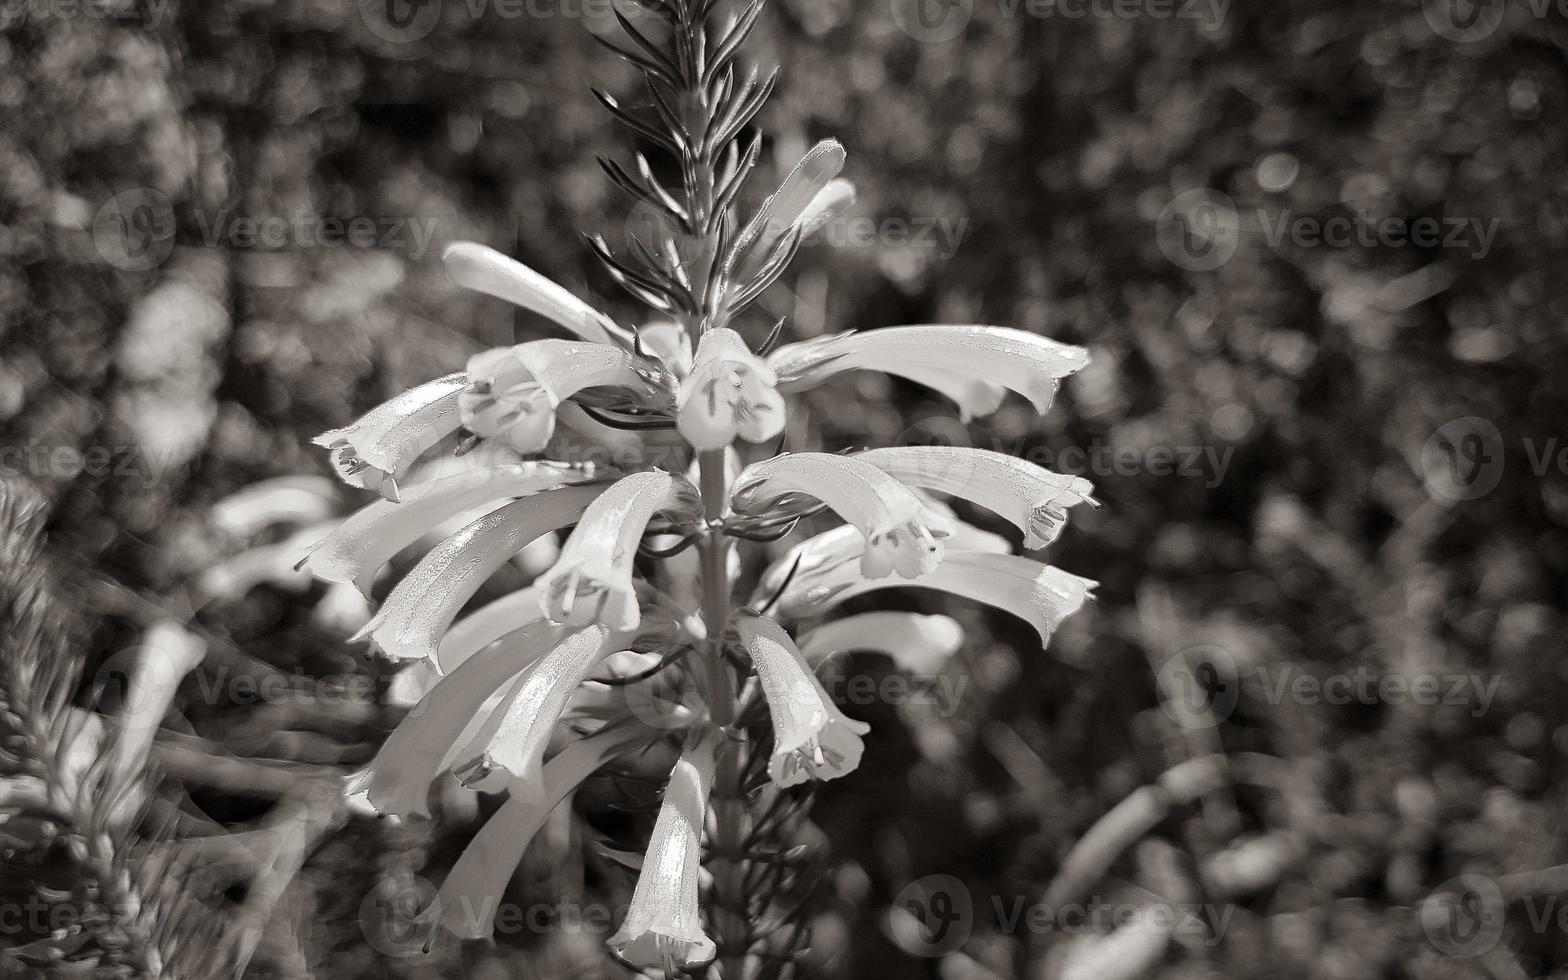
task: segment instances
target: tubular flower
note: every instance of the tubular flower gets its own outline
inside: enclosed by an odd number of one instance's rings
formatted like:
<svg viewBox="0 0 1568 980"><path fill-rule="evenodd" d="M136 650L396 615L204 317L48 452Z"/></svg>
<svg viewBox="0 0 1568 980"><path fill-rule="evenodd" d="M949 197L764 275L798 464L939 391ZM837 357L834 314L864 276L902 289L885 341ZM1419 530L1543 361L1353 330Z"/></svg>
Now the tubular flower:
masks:
<svg viewBox="0 0 1568 980"><path fill-rule="evenodd" d="M992 451L964 448L926 447L892 447L857 453L853 458L868 462L907 485L954 495L978 504L1009 520L1025 534L1025 548L1040 549L1053 542L1065 525L1067 508L1087 502L1093 504L1092 483L1082 478L1054 473L1027 461Z"/></svg>
<svg viewBox="0 0 1568 980"><path fill-rule="evenodd" d="M749 467L738 476L731 504L742 514L792 493L806 494L825 503L864 535L865 545L861 561L861 572L872 579L896 572L907 579L933 570L942 559L943 539L954 531L948 518L927 506L905 486L876 467L851 457L812 452L781 455Z"/></svg>
<svg viewBox="0 0 1568 980"><path fill-rule="evenodd" d="M595 479L591 468L541 461L482 468L417 484L403 491L400 501L379 501L371 503L342 522L307 558L304 566L324 581L353 584L368 598L377 573L400 552L442 524L482 504L528 496L547 489Z"/></svg>
<svg viewBox="0 0 1568 980"><path fill-rule="evenodd" d="M657 470L629 475L611 486L588 509L566 543L556 564L537 579L543 612L552 622L577 626L598 622L622 630L636 629L640 618L632 577L637 548L650 520L661 511L683 520L696 517L696 491L685 479Z"/></svg>
<svg viewBox="0 0 1568 980"><path fill-rule="evenodd" d="M379 611L350 642L370 638L384 654L400 660L436 660L441 636L483 583L528 542L574 522L604 490L599 485L555 489L510 503L472 522L437 546L396 586Z"/></svg>
<svg viewBox="0 0 1568 980"><path fill-rule="evenodd" d="M761 358L752 353L736 330L721 327L708 330L701 338L691 371L681 384L678 405L678 425L680 433L699 451L722 449L738 438L755 443L771 440L783 430L786 412L782 397L775 388L776 376Z"/></svg>
<svg viewBox="0 0 1568 980"><path fill-rule="evenodd" d="M482 788L497 787L503 773L512 792L538 802L544 796L539 772L548 743L571 697L596 664L616 650L619 642L633 639L598 623L571 633L544 656L537 659L511 687L500 706L457 753L453 768L465 784Z"/></svg>
<svg viewBox="0 0 1568 980"><path fill-rule="evenodd" d="M844 166L846 155L842 145L832 139L819 142L805 155L776 192L767 199L741 233L730 253L727 265L734 279L743 282L755 278L767 262L779 240L799 228L802 237L810 232L802 226L803 219ZM845 182L840 182L834 194L823 202L812 218L818 221L821 213L842 198Z"/></svg>
<svg viewBox="0 0 1568 980"><path fill-rule="evenodd" d="M325 432L313 440L316 445L328 448L334 471L346 484L376 491L391 500L398 500L398 482L423 454L460 427L458 400L468 381L460 372L420 385L389 400L347 426Z"/></svg>
<svg viewBox="0 0 1568 980"><path fill-rule="evenodd" d="M833 337L782 346L766 359L777 374L782 392L806 390L841 372L858 369L877 370L926 384L939 374L949 379L938 389L950 397L966 396L975 400L959 402L967 414L985 414L997 406L973 384L998 385L1027 397L1039 413L1047 411L1061 380L1082 368L1088 362L1088 351L1020 330L994 326L918 325L845 333Z"/></svg>
<svg viewBox="0 0 1568 980"><path fill-rule="evenodd" d="M637 970L663 969L666 978L699 968L713 960L717 944L703 931L699 906L699 877L705 817L715 769L714 734L710 728L691 740L672 770L626 917L608 944L617 957Z"/></svg>
<svg viewBox="0 0 1568 980"><path fill-rule="evenodd" d="M877 589L901 586L937 589L1007 611L1029 622L1039 632L1043 645L1048 645L1052 633L1064 618L1077 611L1097 583L1018 555L950 551L936 571L904 582L866 578L847 566L840 566L818 577L806 587L792 581L773 603L779 615L792 619L819 614L845 600Z"/></svg>
<svg viewBox="0 0 1568 980"><path fill-rule="evenodd" d="M827 780L852 772L859 764L863 747L861 736L869 732L869 725L847 718L835 705L789 636L777 623L765 617L742 615L735 620L736 631L754 666L769 708L774 734L774 748L768 771L774 783L784 788L811 779Z"/></svg>
<svg viewBox="0 0 1568 980"><path fill-rule="evenodd" d="M657 396L653 365L616 346L573 341L541 340L506 348L490 349L471 358L466 369L471 382L458 401L463 425L480 436L503 439L521 454L541 451L554 433L556 410L563 400L588 387L609 386L629 389L638 399L647 400Z"/></svg>
<svg viewBox="0 0 1568 980"><path fill-rule="evenodd" d="M631 337L607 316L591 307L562 287L526 266L487 246L469 242L459 242L448 246L442 257L449 276L457 285L499 298L546 317L586 341L630 347Z"/></svg>
<svg viewBox="0 0 1568 980"><path fill-rule="evenodd" d="M441 925L458 936L473 939L490 937L500 899L530 843L549 816L585 779L610 760L659 733L633 725L619 725L605 728L590 736L574 741L542 766L542 793L536 798L515 792L487 821L465 849L440 887L435 907Z"/></svg>

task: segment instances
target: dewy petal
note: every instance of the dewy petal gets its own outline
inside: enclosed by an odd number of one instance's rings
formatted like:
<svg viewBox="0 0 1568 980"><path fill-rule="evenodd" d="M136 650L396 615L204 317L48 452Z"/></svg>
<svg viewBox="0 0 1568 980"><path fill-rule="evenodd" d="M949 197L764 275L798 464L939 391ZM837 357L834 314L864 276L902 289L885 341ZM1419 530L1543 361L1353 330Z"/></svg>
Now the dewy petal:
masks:
<svg viewBox="0 0 1568 980"><path fill-rule="evenodd" d="M684 378L692 368L693 358L690 333L683 326L673 321L663 320L642 325L636 333L641 346L644 350L659 359L669 373L678 378Z"/></svg>
<svg viewBox="0 0 1568 980"><path fill-rule="evenodd" d="M460 426L458 400L468 381L460 372L415 387L378 406L350 425L323 433L312 440L315 444L329 449L332 466L339 477L350 485L378 491L393 501L398 498L397 481L417 462L420 456Z"/></svg>
<svg viewBox="0 0 1568 980"><path fill-rule="evenodd" d="M663 968L667 977L701 967L715 958L716 946L703 930L699 905L699 875L701 868L701 845L714 769L714 735L710 730L695 738L686 748L672 770L627 914L618 931L607 942L615 956L639 971Z"/></svg>
<svg viewBox="0 0 1568 980"><path fill-rule="evenodd" d="M940 562L943 550L942 539L952 532L947 520L923 504L913 492L879 468L854 458L825 453L787 453L748 467L738 477L731 503L737 512L753 511L784 495L798 493L817 498L862 532L866 542L861 568L868 577L883 577L895 571L907 578L931 571Z"/></svg>
<svg viewBox="0 0 1568 980"><path fill-rule="evenodd" d="M741 615L735 619L736 630L751 659L768 704L774 732L774 747L769 769L772 780L782 788L812 779L829 780L853 771L859 764L863 747L860 737L869 731L869 725L847 718L835 705L788 634L774 621L766 617Z"/></svg>
<svg viewBox="0 0 1568 980"><path fill-rule="evenodd" d="M439 682L401 721L366 768L356 775L348 792L364 792L378 812L397 815L428 814L428 786L450 763L451 754L487 702L556 645L565 631L548 623L538 623L515 635L512 642L483 649Z"/></svg>
<svg viewBox="0 0 1568 980"><path fill-rule="evenodd" d="M510 593L486 605L457 621L441 639L435 667L442 674L450 673L479 651L509 634L543 620L538 590L531 586Z"/></svg>
<svg viewBox="0 0 1568 980"><path fill-rule="evenodd" d="M604 314L594 309L564 288L526 266L487 246L469 242L460 242L449 245L442 255L449 276L455 284L502 299L544 316L587 341L626 347L630 345L630 335Z"/></svg>
<svg viewBox="0 0 1568 980"><path fill-rule="evenodd" d="M594 666L618 648L617 642L631 638L598 623L567 635L551 652L536 661L503 701L501 706L455 757L453 769L467 785L495 786L504 770L512 793L538 801L543 798L544 789L539 772L548 743L575 690L587 677Z"/></svg>
<svg viewBox="0 0 1568 980"><path fill-rule="evenodd" d="M370 637L381 651L396 659L435 659L441 636L464 605L499 568L530 541L574 522L603 490L601 486L581 486L550 490L510 503L470 523L434 548L396 587L376 615L350 642Z"/></svg>
<svg viewBox="0 0 1568 980"><path fill-rule="evenodd" d="M765 264L777 241L797 225L813 202L843 168L846 156L842 145L832 139L819 142L805 155L776 192L765 201L737 239L726 262L733 282L746 283L753 279Z"/></svg>
<svg viewBox="0 0 1568 980"><path fill-rule="evenodd" d="M741 336L732 329L720 327L707 330L701 339L691 371L680 385L677 420L680 433L699 452L725 448L738 437L754 443L772 440L782 431L786 419L783 399L776 389L776 376L761 358L752 353Z"/></svg>
<svg viewBox="0 0 1568 980"><path fill-rule="evenodd" d="M544 460L477 469L415 485L402 491L400 502L376 501L347 518L310 554L305 566L318 577L330 582L351 583L368 597L376 574L397 554L449 520L477 506L509 498L524 497L549 488L593 480L593 470Z"/></svg>
<svg viewBox="0 0 1568 980"><path fill-rule="evenodd" d="M463 424L478 435L505 439L517 452L528 453L541 451L554 433L556 409L562 402L588 387L623 387L637 401L668 403L653 379L659 374L655 364L614 345L560 340L540 340L505 348L490 349L471 358L466 368L471 386L460 396L459 406Z"/></svg>
<svg viewBox="0 0 1568 980"><path fill-rule="evenodd" d="M1093 503L1091 483L1087 479L1054 473L1025 460L992 451L966 448L928 447L893 447L860 452L853 457L870 463L907 485L954 495L986 508L1009 520L1025 534L1025 547L1033 549L1052 544L1065 524L1067 508L1086 502Z"/></svg>
<svg viewBox="0 0 1568 980"><path fill-rule="evenodd" d="M930 674L940 669L962 646L965 634L959 623L949 616L883 611L860 614L833 621L819 627L802 637L800 649L808 663L816 664L838 652L870 651L888 654L898 667L915 674Z"/></svg>
<svg viewBox="0 0 1568 980"><path fill-rule="evenodd" d="M818 615L845 600L877 589L904 586L944 591L1007 611L1031 623L1038 631L1044 646L1060 622L1079 609L1096 583L1022 556L950 551L936 571L908 581L866 579L849 566L841 566L817 578L804 590L792 583L776 604L777 614L789 618Z"/></svg>
<svg viewBox="0 0 1568 980"><path fill-rule="evenodd" d="M610 727L571 743L542 767L542 799L533 799L515 793L486 822L470 842L441 885L435 905L440 922L448 930L461 937L472 939L490 938L498 906L519 862L551 812L583 781L610 759L626 750L647 734L632 725Z"/></svg>
<svg viewBox="0 0 1568 980"><path fill-rule="evenodd" d="M632 580L633 564L640 541L652 517L664 511L678 518L695 517L697 498L695 490L686 480L657 469L627 476L609 487L587 510L566 543L556 564L537 579L544 614L553 622L574 625L599 622L621 630L635 629L641 620Z"/></svg>
<svg viewBox="0 0 1568 980"><path fill-rule="evenodd" d="M885 328L783 346L769 356L768 362L778 374L782 392L808 389L841 372L858 369L876 370L920 381L933 371L946 372L954 381L973 380L999 384L1028 398L1038 412L1046 412L1061 380L1082 368L1089 361L1086 349L1064 344L1025 331L1004 327L969 325L916 325Z"/></svg>

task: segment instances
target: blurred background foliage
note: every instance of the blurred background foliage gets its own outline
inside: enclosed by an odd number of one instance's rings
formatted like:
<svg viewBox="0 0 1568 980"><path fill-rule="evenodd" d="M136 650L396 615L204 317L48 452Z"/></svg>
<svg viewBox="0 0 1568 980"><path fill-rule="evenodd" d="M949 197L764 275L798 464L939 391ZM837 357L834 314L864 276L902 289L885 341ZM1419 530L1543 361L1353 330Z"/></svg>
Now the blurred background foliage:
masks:
<svg viewBox="0 0 1568 980"><path fill-rule="evenodd" d="M1493 36L1468 44L1443 39L1411 0L1234 3L1215 18L1033 16L1002 0L979 0L958 38L930 44L899 29L893 0L774 0L749 58L786 69L762 123L769 137L754 200L817 138L840 138L860 197L851 220L819 236L762 306L798 336L910 322L981 322L1018 326L1092 348L1094 361L1041 420L1018 403L967 427L923 391L866 374L813 394L792 419L792 449L959 439L1070 466L1096 483L1102 510L1076 514L1050 560L1102 582L1097 603L1065 625L1048 654L1020 623L956 607L971 639L946 675L965 684L956 703L852 708L875 727L861 771L820 791L814 816L834 856L807 976L1539 977L1563 962L1568 936L1526 914L1568 887L1564 834L1568 474L1557 457L1568 434L1568 292L1556 278L1568 257L1568 22L1513 3ZM50 554L82 584L66 593L89 670L171 615L207 638L207 666L292 678L384 677L315 612L323 593L265 586L242 600L213 601L192 583L241 544L213 530L210 506L260 478L326 472L309 437L489 346L540 335L542 322L451 286L437 256L454 239L490 243L634 323L645 315L593 263L581 232L619 240L629 207L593 159L631 151L586 87L630 95L634 74L593 41L615 29L603 6L569 0L508 5L446 0L427 35L396 42L353 0L247 0L66 6L0 4L0 417L7 478L34 483L49 501ZM593 930L567 930L412 958L370 942L377 897L418 875L437 880L476 823L459 808L434 825L394 827L357 817L321 834L279 911L293 940L261 949L253 974L333 977L617 975ZM238 758L342 768L365 762L395 716L368 698L357 704L205 704L187 681L182 725ZM1172 903L1220 903L1226 920L1152 944L1029 927L998 913L1053 897L1115 902L1153 893ZM1497 221L1490 248L1273 242L1256 214ZM1498 682L1491 702L1302 704L1269 695L1268 680L1357 670L1400 676L1472 674ZM1506 942L1472 958L1444 958L1415 910L1439 883L1466 871L1494 877L1510 901ZM1190 271L1168 259L1156 235L1162 208L1198 187L1223 192L1242 216L1235 256L1212 271ZM1162 786L1086 880L1067 854L1116 805L1182 762L1218 758L1261 769L1257 785ZM1160 703L1160 668L1214 647L1237 668L1238 701L1216 728L1183 728ZM104 208L123 192L170 204L173 251L151 269L126 271L105 260ZM374 220L373 247L250 246L210 231L237 216ZM928 874L955 878L974 911L969 941L934 957L895 906ZM1473 417L1496 427L1480 464L1496 488L1471 500L1442 493L1440 428ZM551 903L586 886L583 869L537 847L518 875L518 894ZM275 793L194 791L190 800L215 826L264 827Z"/></svg>

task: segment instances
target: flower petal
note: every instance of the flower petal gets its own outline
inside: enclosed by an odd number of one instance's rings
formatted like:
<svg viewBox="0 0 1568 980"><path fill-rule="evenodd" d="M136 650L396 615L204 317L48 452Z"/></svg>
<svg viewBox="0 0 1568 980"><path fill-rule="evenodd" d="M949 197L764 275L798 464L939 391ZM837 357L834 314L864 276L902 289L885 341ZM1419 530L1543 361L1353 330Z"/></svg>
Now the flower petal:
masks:
<svg viewBox="0 0 1568 980"><path fill-rule="evenodd" d="M785 405L775 387L776 377L762 359L753 354L741 336L730 328L716 327L703 333L691 371L679 388L677 425L681 434L699 452L726 448L738 437L754 443L772 440L784 429Z"/></svg>
<svg viewBox="0 0 1568 980"><path fill-rule="evenodd" d="M545 790L539 774L549 740L574 691L587 677L594 666L619 647L615 644L631 638L598 623L567 635L555 648L534 663L504 700L502 706L457 755L453 769L466 785L494 786L502 769L510 780L508 784L514 796L519 795L536 801L543 800Z"/></svg>
<svg viewBox="0 0 1568 980"><path fill-rule="evenodd" d="M631 747L647 733L633 726L615 726L571 743L542 767L542 792L537 800L515 792L485 823L466 848L440 887L435 906L441 924L459 937L475 939L491 937L498 905L526 850L552 811L580 784L607 761Z"/></svg>
<svg viewBox="0 0 1568 980"><path fill-rule="evenodd" d="M543 620L538 590L532 586L507 594L455 622L441 639L435 667L443 674L451 673L474 654L511 633Z"/></svg>
<svg viewBox="0 0 1568 980"><path fill-rule="evenodd" d="M737 512L758 511L785 494L800 493L824 502L863 534L866 542L861 567L868 577L881 577L896 571L905 578L929 572L940 562L943 550L942 539L953 531L948 520L924 504L912 491L877 467L854 458L815 452L784 454L745 468L737 479L731 503Z"/></svg>
<svg viewBox="0 0 1568 980"><path fill-rule="evenodd" d="M790 392L814 387L838 372L859 369L877 370L919 381L929 378L932 371L945 372L955 381L976 381L999 384L1028 398L1038 412L1046 412L1061 380L1085 366L1089 354L1084 348L1065 345L1019 329L973 325L917 325L885 328L786 345L769 355L768 362L779 375L781 391Z"/></svg>
<svg viewBox="0 0 1568 980"><path fill-rule="evenodd" d="M397 554L449 520L483 504L515 497L525 497L549 488L595 479L592 469L542 460L473 470L411 486L402 492L400 502L377 500L344 520L310 555L305 566L321 580L353 584L368 598L376 575Z"/></svg>
<svg viewBox="0 0 1568 980"><path fill-rule="evenodd" d="M803 238L809 236L848 210L855 202L857 194L854 186L850 181L842 179L834 179L821 189L802 213L799 221Z"/></svg>
<svg viewBox="0 0 1568 980"><path fill-rule="evenodd" d="M468 381L460 372L432 381L399 394L345 427L330 430L314 438L313 443L331 450L331 463L339 478L351 485L377 491L392 500L398 499L397 481L418 461L419 457L459 427L458 400Z"/></svg>
<svg viewBox="0 0 1568 980"><path fill-rule="evenodd" d="M708 730L691 741L672 770L626 917L608 944L614 954L636 970L664 969L667 977L703 966L714 958L716 945L703 930L699 905L699 876L701 868L701 846L708 800L713 782L715 734Z"/></svg>
<svg viewBox="0 0 1568 980"><path fill-rule="evenodd" d="M441 635L482 584L529 541L574 522L603 490L597 485L550 490L510 503L469 524L437 546L398 584L376 615L350 642L368 637L387 655L397 659L435 659Z"/></svg>
<svg viewBox="0 0 1568 980"><path fill-rule="evenodd" d="M466 731L479 718L488 716L482 708L520 674L556 646L565 631L548 623L538 623L515 635L511 642L482 650L444 678L403 718L367 767L355 776L348 792L366 794L370 803L381 813L397 815L428 814L428 791L431 782L450 764L450 758Z"/></svg>
<svg viewBox="0 0 1568 980"><path fill-rule="evenodd" d="M489 247L471 242L460 242L449 245L442 255L449 276L457 285L491 295L542 315L587 341L630 346L631 336L604 314L594 309L567 290L526 266Z"/></svg>
<svg viewBox="0 0 1568 980"><path fill-rule="evenodd" d="M774 733L774 747L769 770L772 781L783 788L811 779L829 780L853 771L859 764L863 747L860 737L869 731L869 725L848 718L837 708L787 633L774 621L766 617L738 615L734 626L756 669L758 680L767 700Z"/></svg>
<svg viewBox="0 0 1568 980"><path fill-rule="evenodd" d="M233 537L246 538L277 524L301 525L317 523L331 518L337 502L338 492L336 485L328 478L308 476L286 476L261 481L247 486L215 503L210 510L210 517L216 527Z"/></svg>
<svg viewBox="0 0 1568 980"><path fill-rule="evenodd" d="M589 507L567 541L556 564L536 580L546 616L554 622L575 625L600 622L621 630L635 629L641 620L632 580L632 570L638 546L651 518L663 511L678 519L695 519L698 497L688 481L657 469L629 475L612 485Z"/></svg>
<svg viewBox="0 0 1568 980"><path fill-rule="evenodd" d="M892 447L857 453L853 458L868 462L907 485L954 495L985 507L1010 521L1025 533L1025 548L1042 548L1055 540L1066 521L1066 508L1092 501L1092 484L1086 479L1054 473L1027 461L993 451L965 448L927 447Z"/></svg>
<svg viewBox="0 0 1568 980"><path fill-rule="evenodd" d="M845 600L877 589L902 586L941 590L1007 611L1031 623L1038 631L1044 646L1062 620L1077 611L1097 583L1021 556L951 551L935 571L909 581L866 579L852 567L843 564L802 587L792 582L774 606L778 614L789 619L820 614Z"/></svg>
<svg viewBox="0 0 1568 980"><path fill-rule="evenodd" d="M883 611L851 616L830 622L813 630L801 638L800 649L808 663L815 664L839 652L870 651L888 654L899 668L917 674L930 674L940 669L962 646L965 632L957 621L945 615L926 615L915 613Z"/></svg>

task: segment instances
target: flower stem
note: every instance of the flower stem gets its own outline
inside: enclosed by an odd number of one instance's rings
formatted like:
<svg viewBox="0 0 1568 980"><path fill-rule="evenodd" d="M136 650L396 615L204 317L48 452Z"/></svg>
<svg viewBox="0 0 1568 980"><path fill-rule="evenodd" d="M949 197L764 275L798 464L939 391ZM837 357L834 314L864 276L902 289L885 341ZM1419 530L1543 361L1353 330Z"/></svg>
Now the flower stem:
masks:
<svg viewBox="0 0 1568 980"><path fill-rule="evenodd" d="M749 933L742 852L746 833L747 812L742 789L742 745L733 739L726 742L719 758L719 769L713 795L717 832L712 861L714 887L711 906L715 910L721 956L721 974L724 980L742 980ZM703 611L709 634L704 660L711 720L722 730L733 735L736 716L736 690L724 653L724 632L729 613L731 584L728 571L726 543L716 524L722 517L728 492L728 477L724 449L699 454L700 486L709 531L699 543L702 565Z"/></svg>

